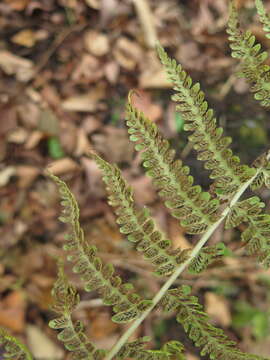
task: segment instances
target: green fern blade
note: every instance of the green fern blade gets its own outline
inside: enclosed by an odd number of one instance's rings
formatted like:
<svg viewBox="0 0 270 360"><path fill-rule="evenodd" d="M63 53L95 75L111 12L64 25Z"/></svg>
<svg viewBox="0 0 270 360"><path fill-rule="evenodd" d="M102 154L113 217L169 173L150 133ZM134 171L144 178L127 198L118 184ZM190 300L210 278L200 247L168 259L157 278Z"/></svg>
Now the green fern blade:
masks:
<svg viewBox="0 0 270 360"><path fill-rule="evenodd" d="M270 38L270 18L268 14L267 14L263 4L262 0L255 0L255 4L257 9L257 13L258 13L260 21L261 22L263 26L263 30L264 30L266 34L265 35L269 40Z"/></svg>
<svg viewBox="0 0 270 360"><path fill-rule="evenodd" d="M0 328L0 347L2 347L1 351L1 355L2 355L4 359L11 360L33 360L33 358L30 352L27 347L23 344L16 338L10 335L7 331L2 328Z"/></svg>
<svg viewBox="0 0 270 360"><path fill-rule="evenodd" d="M245 242L247 249L248 253L257 255L259 260L266 268L270 267L270 214L260 214L256 216L248 216L247 219L248 225L247 229L243 232L241 238L243 242Z"/></svg>
<svg viewBox="0 0 270 360"><path fill-rule="evenodd" d="M165 205L171 204L169 207L172 211L173 215L178 218L185 228L188 233L203 233L216 219L214 214L208 213L208 201L204 199L209 199L210 195L201 191L201 187L193 186L193 177L189 175L189 168L182 165L182 162L173 158L173 153L169 148L169 144L167 140L163 139L156 126L139 111L131 105L131 95L127 107L127 125L133 134L130 139L139 143L141 149L145 150L142 152L143 165L148 169L146 174L153 178L153 182L159 191L159 195L166 200ZM195 219L193 224L188 224L184 225L184 221L189 217L190 211L194 215ZM181 209L187 209L187 211L180 214L175 211ZM172 209L172 202L177 202L176 207Z"/></svg>
<svg viewBox="0 0 270 360"><path fill-rule="evenodd" d="M230 12L227 33L229 34L230 46L232 50L232 57L241 60L241 69L238 76L246 79L251 85L250 89L254 94L254 98L259 101L262 106L266 107L270 107L270 66L263 64L268 57L267 52L261 52L261 44L256 43L256 38L250 31L242 32L239 27L238 13L233 1L230 2ZM256 4L261 22L267 26L265 28L267 32L268 30L267 24L269 20L265 13L262 2L257 0Z"/></svg>
<svg viewBox="0 0 270 360"><path fill-rule="evenodd" d="M122 176L121 172L117 166L108 163L97 155L92 155L103 173L103 179L106 185L106 188L109 195L110 203L114 205L117 218L116 222L120 225L120 232L127 235L128 240L136 244L136 250L143 253L146 260L157 266L155 273L160 276L170 275L180 263L179 261L184 262L187 257L187 251L177 250L177 256L172 253L171 246L171 242L165 238L164 234L158 230L154 221L150 216L149 210L145 208L141 210L135 208L132 190Z"/></svg>
<svg viewBox="0 0 270 360"><path fill-rule="evenodd" d="M230 212L226 219L225 228L232 228L237 227L240 223L244 222L248 222L250 217L254 217L259 214L260 214L265 205L264 203L260 201L259 197L255 196L252 197L247 199L243 201L239 202L232 207L231 206Z"/></svg>
<svg viewBox="0 0 270 360"><path fill-rule="evenodd" d="M161 350L146 350L144 347L149 340L149 337L144 337L128 343L123 346L114 359L117 360L126 360L127 358L141 360L172 360L176 359L181 360L185 360L183 353L184 349L183 345L178 341L170 341L164 344Z"/></svg>
<svg viewBox="0 0 270 360"><path fill-rule="evenodd" d="M189 140L193 143L194 148L198 153L197 159L205 162L205 168L211 171L210 177L215 180L213 186L216 190L217 195L226 195L233 194L243 182L247 180L253 176L254 170L246 166L240 164L240 159L232 154L232 152L228 147L231 142L231 138L222 136L223 128L217 128L213 110L208 108L208 104L204 99L205 95L200 89L200 84L196 83L192 86L192 80L182 68L181 65L177 65L176 61L169 58L167 54L161 46L157 46L157 50L161 61L165 67L169 80L173 83L176 94L172 96L172 100L178 103L177 109L185 119L186 124L184 130L194 132L189 136Z"/></svg>
<svg viewBox="0 0 270 360"><path fill-rule="evenodd" d="M248 254L252 255L256 255L261 263L267 268L270 266L270 215L268 214L262 213L262 209L266 206L263 202L261 202L259 197L254 196L242 201L236 203L232 208L231 206L229 214L226 219L225 228L233 228L237 226L241 223L247 223L248 226L241 236L242 241L245 243L247 250Z"/></svg>
<svg viewBox="0 0 270 360"><path fill-rule="evenodd" d="M61 330L58 334L57 339L62 342L67 350L71 352L74 359L97 360L102 358L97 356L102 353L104 358L105 354L105 351L96 349L94 345L89 341L84 333L84 328L80 320L74 323L72 319L72 313L78 304L80 300L75 288L72 284L70 284L65 274L64 275L63 263L59 261L58 275L52 291L52 294L55 301L54 305L52 306L52 310L58 314L58 317L49 322L49 326L54 329Z"/></svg>
<svg viewBox="0 0 270 360"><path fill-rule="evenodd" d="M130 321L139 316L142 310L140 310L144 301L140 296L136 294L130 284L123 284L121 278L114 275L114 269L113 265L104 265L100 258L96 256L97 248L90 245L85 241L83 231L80 226L79 221L79 210L78 205L73 195L68 188L66 184L57 177L49 173L50 178L58 185L64 208L61 215L62 220L70 226L70 229L64 249L72 252L68 256L68 260L73 262L73 271L78 274L84 283L84 287L86 291L91 291L96 290L102 298L105 305L113 306L113 310L121 316L115 317L114 321L121 318L121 322ZM135 315L132 318L131 314Z"/></svg>
<svg viewBox="0 0 270 360"><path fill-rule="evenodd" d="M212 360L263 360L264 358L255 355L243 353L235 347L236 343L228 338L221 329L219 329L210 324L208 315L202 310L202 305L199 304L197 298L189 294L190 290L186 287L182 286L182 287L171 290L170 289L163 299L162 304L166 311L177 311L177 321L182 324L185 331L196 346L201 348L201 356L209 355Z"/></svg>
<svg viewBox="0 0 270 360"><path fill-rule="evenodd" d="M256 158L252 165L256 168L260 168L261 170L258 174L254 180L251 185L251 189L254 190L258 189L263 186L266 186L269 190L270 186L270 156L269 151L268 151L258 156L260 157Z"/></svg>
<svg viewBox="0 0 270 360"><path fill-rule="evenodd" d="M198 255L194 258L192 260L188 268L190 273L197 274L201 272L206 269L209 265L223 256L226 246L222 243L218 243L218 244L210 246L206 246L202 248Z"/></svg>

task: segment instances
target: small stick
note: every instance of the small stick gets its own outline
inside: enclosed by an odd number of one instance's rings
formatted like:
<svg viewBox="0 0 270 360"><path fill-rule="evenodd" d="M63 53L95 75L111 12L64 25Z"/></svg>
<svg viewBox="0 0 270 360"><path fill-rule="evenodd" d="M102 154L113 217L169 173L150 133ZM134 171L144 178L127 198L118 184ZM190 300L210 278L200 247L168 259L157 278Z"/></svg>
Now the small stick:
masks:
<svg viewBox="0 0 270 360"><path fill-rule="evenodd" d="M142 28L145 36L145 41L146 45L150 48L154 48L158 42L157 38L156 29L155 27L153 18L150 7L147 1L148 0L133 0Z"/></svg>

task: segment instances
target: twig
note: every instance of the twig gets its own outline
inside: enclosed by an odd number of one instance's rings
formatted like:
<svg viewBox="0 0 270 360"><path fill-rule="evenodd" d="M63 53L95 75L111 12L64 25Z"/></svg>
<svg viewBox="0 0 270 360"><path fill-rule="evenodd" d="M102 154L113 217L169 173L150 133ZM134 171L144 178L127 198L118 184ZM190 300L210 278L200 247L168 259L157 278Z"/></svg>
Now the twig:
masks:
<svg viewBox="0 0 270 360"><path fill-rule="evenodd" d="M193 145L193 143L189 141L184 148L181 153L180 156L181 159L185 159L193 148L194 143Z"/></svg>
<svg viewBox="0 0 270 360"><path fill-rule="evenodd" d="M153 48L156 46L158 39L157 41L157 36L153 18L150 7L147 0L133 0L142 28L145 36L145 42L148 47Z"/></svg>

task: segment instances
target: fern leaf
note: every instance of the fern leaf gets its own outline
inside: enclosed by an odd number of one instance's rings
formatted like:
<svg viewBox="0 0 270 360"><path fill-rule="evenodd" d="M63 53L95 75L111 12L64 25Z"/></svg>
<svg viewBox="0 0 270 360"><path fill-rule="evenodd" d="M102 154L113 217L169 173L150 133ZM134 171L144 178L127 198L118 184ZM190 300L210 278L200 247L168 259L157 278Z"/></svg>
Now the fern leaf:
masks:
<svg viewBox="0 0 270 360"><path fill-rule="evenodd" d="M236 58L241 60L241 69L238 75L246 79L251 86L250 89L254 94L254 98L259 101L262 106L266 107L270 107L270 66L263 63L268 57L267 51L261 51L261 45L256 40L255 36L248 30L246 32L242 32L239 27L238 13L233 2L230 3L230 14L227 31L229 35L229 39L231 42L230 46L232 50L232 57Z"/></svg>
<svg viewBox="0 0 270 360"><path fill-rule="evenodd" d="M66 349L72 352L72 359L81 360L102 360L105 355L105 351L96 349L94 345L89 341L84 333L84 329L82 323L78 321L74 323L71 316L72 312L76 307L80 300L75 288L72 284L70 284L63 270L63 263L59 262L58 276L53 288L52 292L55 302L52 308L60 317L54 319L49 322L49 326L54 329L61 330L61 331L58 335L58 339L63 342Z"/></svg>
<svg viewBox="0 0 270 360"><path fill-rule="evenodd" d="M113 265L109 264L104 265L99 257L96 256L97 251L96 247L88 244L85 240L83 231L80 226L79 219L79 210L78 205L73 195L68 188L66 184L57 177L49 173L52 180L58 185L63 207L62 215L59 219L70 226L70 231L67 237L67 241L63 249L72 253L67 258L74 263L73 271L79 274L85 285L84 287L86 291L90 291L97 290L103 300L104 305L113 306L113 309L116 314L111 319L116 322L126 322L131 321L136 318L147 308L151 305L151 301L142 299L134 290L132 284L127 283L123 283L120 277L114 274L115 271Z"/></svg>
<svg viewBox="0 0 270 360"><path fill-rule="evenodd" d="M270 267L270 214L260 214L256 216L250 216L247 218L248 226L246 230L242 233L241 238L246 244L247 248L249 254L253 254L257 255L259 260L266 268Z"/></svg>
<svg viewBox="0 0 270 360"><path fill-rule="evenodd" d="M119 168L108 163L96 155L92 155L103 173L103 179L106 185L107 191L109 194L109 203L116 208L115 212L117 216L117 222L120 226L120 232L126 234L128 239L136 244L136 249L144 254L145 259L155 265L156 269L155 273L160 276L169 275L173 272L178 265L184 262L187 258L189 250L181 250L180 248L175 250L170 249L171 244L170 240L166 239L163 233L158 230L154 221L150 216L149 212L146 208L139 210L134 206L133 192L121 174Z"/></svg>
<svg viewBox="0 0 270 360"><path fill-rule="evenodd" d="M201 272L207 268L210 264L218 259L224 255L225 245L222 243L218 243L218 244L210 246L206 246L202 248L198 255L194 258L192 260L189 266L189 272L197 274Z"/></svg>
<svg viewBox="0 0 270 360"><path fill-rule="evenodd" d="M242 241L245 243L248 253L252 255L254 254L258 256L259 261L267 268L270 266L270 215L268 214L261 213L263 208L266 207L264 203L260 201L259 197L255 196L242 201L237 203L232 207L228 216L226 220L225 227L228 228L232 228L237 226L241 223L247 223L248 227L243 232L241 236Z"/></svg>
<svg viewBox="0 0 270 360"><path fill-rule="evenodd" d="M201 356L209 355L212 360L262 360L264 358L254 355L243 353L235 347L235 342L230 340L221 329L214 327L209 321L209 317L203 310L196 297L190 295L190 288L186 286L182 286L182 287L170 290L168 292L163 299L163 305L166 311L171 311L173 310L177 312L177 321L182 324L185 331L196 346L201 348Z"/></svg>
<svg viewBox="0 0 270 360"><path fill-rule="evenodd" d="M252 197L240 202L240 201L235 204L231 209L229 214L226 219L225 227L226 229L231 228L237 227L240 223L244 222L248 222L250 217L256 216L256 215L260 214L265 205L264 203L260 201L259 197L255 196Z"/></svg>
<svg viewBox="0 0 270 360"><path fill-rule="evenodd" d="M124 345L117 355L115 360L124 360L128 358L142 360L172 360L176 358L176 355L178 360L185 360L183 353L184 349L183 345L178 341L171 341L165 344L164 345L161 350L147 350L144 348L145 344L149 341L149 337L144 337L128 343Z"/></svg>
<svg viewBox="0 0 270 360"><path fill-rule="evenodd" d="M263 26L263 30L264 30L266 34L265 35L269 40L270 38L270 18L268 14L267 14L263 4L262 0L255 0L255 4L257 9L257 13L258 13L260 21L261 22Z"/></svg>
<svg viewBox="0 0 270 360"><path fill-rule="evenodd" d="M11 360L33 360L33 358L26 346L23 344L16 338L10 335L7 331L2 328L0 328L0 347L3 347L3 353L1 350L1 355L2 355L4 359Z"/></svg>
<svg viewBox="0 0 270 360"><path fill-rule="evenodd" d="M172 100L178 102L177 110L180 111L186 123L184 130L194 132L188 138L193 144L194 149L198 152L197 158L205 162L205 168L211 171L210 178L215 180L213 186L217 195L224 196L234 193L244 181L253 176L254 170L245 165L241 165L238 157L233 155L232 150L228 148L231 142L231 138L222 136L223 132L222 128L216 126L216 121L213 110L209 108L205 98L204 92L200 90L200 83L193 84L191 77L174 60L170 58L162 47L158 46L157 48L161 61L165 67L169 80L173 83L174 89L177 93L172 96Z"/></svg>
<svg viewBox="0 0 270 360"><path fill-rule="evenodd" d="M154 185L159 189L159 195L166 200L165 204L171 211L172 215L180 220L181 224L189 234L195 234L204 232L211 224L215 222L219 203L218 199L212 199L209 193L203 191L199 185L193 186L193 177L189 175L189 170L188 166L184 166L180 160L174 160L174 151L169 148L169 144L167 140L163 139L156 125L143 115L144 114L132 106L131 101L131 94L127 106L127 126L129 127L130 139L137 142L135 146L135 150L144 150L142 154L143 164L148 170L146 174L152 177Z"/></svg>
<svg viewBox="0 0 270 360"><path fill-rule="evenodd" d="M251 185L251 190L255 190L265 185L269 190L270 188L270 152L268 151L261 155L254 161L252 165L256 168L261 168L261 170L258 174L254 180Z"/></svg>

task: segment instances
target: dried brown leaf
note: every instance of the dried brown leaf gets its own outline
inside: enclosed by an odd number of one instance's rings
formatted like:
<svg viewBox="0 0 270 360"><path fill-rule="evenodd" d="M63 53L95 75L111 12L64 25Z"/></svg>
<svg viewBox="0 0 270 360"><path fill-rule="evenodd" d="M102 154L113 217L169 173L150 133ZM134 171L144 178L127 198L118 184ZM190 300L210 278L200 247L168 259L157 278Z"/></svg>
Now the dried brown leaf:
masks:
<svg viewBox="0 0 270 360"><path fill-rule="evenodd" d="M0 171L0 187L6 186L10 180L12 176L16 175L16 168L13 166L9 166L4 168Z"/></svg>
<svg viewBox="0 0 270 360"><path fill-rule="evenodd" d="M125 37L120 37L116 42L113 51L114 56L118 63L124 68L128 70L134 70L136 66L136 65L143 57L143 53L141 48L136 42L132 41Z"/></svg>
<svg viewBox="0 0 270 360"><path fill-rule="evenodd" d="M36 167L28 165L20 165L16 167L17 176L19 177L18 184L19 187L21 188L25 188L30 186L39 174L40 172L40 170Z"/></svg>
<svg viewBox="0 0 270 360"><path fill-rule="evenodd" d="M79 166L78 165L76 162L69 158L63 158L58 160L57 160L49 164L48 169L50 172L56 175L60 175L64 173L71 172L72 172L78 169Z"/></svg>
<svg viewBox="0 0 270 360"><path fill-rule="evenodd" d="M45 335L44 331L38 327L34 325L28 325L26 328L27 342L30 350L33 355L36 359L44 359L46 358L51 359L55 359L59 360L64 358L64 351Z"/></svg>
<svg viewBox="0 0 270 360"><path fill-rule="evenodd" d="M0 53L0 67L6 74L11 75L15 75L17 80L21 82L26 82L30 80L33 76L34 74L34 63L30 60L13 54L5 50L1 50Z"/></svg>
<svg viewBox="0 0 270 360"><path fill-rule="evenodd" d="M229 326L231 323L231 314L229 308L229 304L227 300L222 296L216 294L212 292L206 292L205 297L205 308L206 312L210 315L210 317L220 324L225 327Z"/></svg>
<svg viewBox="0 0 270 360"><path fill-rule="evenodd" d="M85 94L75 95L70 97L62 102L62 108L66 111L92 112L94 112L98 109L100 100L105 98L105 88L101 86L99 86Z"/></svg>
<svg viewBox="0 0 270 360"><path fill-rule="evenodd" d="M100 61L95 57L89 54L83 54L80 61L76 66L72 74L72 80L79 83L87 83L87 84L91 83L96 82L103 77L104 73L104 70L102 66L100 66Z"/></svg>
<svg viewBox="0 0 270 360"><path fill-rule="evenodd" d="M1 302L0 317L0 325L16 332L20 332L24 330L25 322L25 300L24 296L22 292L18 290L12 292L4 298L3 298Z"/></svg>
<svg viewBox="0 0 270 360"><path fill-rule="evenodd" d="M102 33L98 32L94 30L90 30L85 33L84 38L84 45L87 51L96 56L103 56L109 52L109 41L108 36Z"/></svg>
<svg viewBox="0 0 270 360"><path fill-rule="evenodd" d="M30 29L25 29L18 32L14 35L12 36L11 41L16 44L19 45L29 48L33 47L35 45L37 38L36 40L35 33Z"/></svg>

